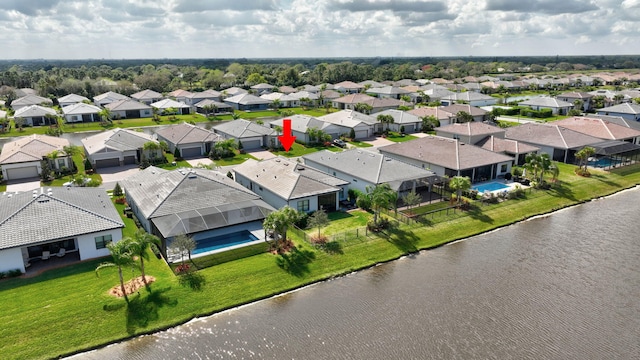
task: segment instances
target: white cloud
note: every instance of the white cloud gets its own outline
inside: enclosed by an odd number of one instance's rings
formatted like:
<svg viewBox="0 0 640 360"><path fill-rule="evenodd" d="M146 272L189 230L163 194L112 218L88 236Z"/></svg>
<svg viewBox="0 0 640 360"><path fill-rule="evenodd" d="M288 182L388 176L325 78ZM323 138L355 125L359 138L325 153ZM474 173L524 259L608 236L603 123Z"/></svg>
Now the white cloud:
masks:
<svg viewBox="0 0 640 360"><path fill-rule="evenodd" d="M397 56L455 56L482 55L631 54L640 49L640 0L594 0L534 0L526 1L496 0L477 1L457 0L267 0L245 1L207 0L98 0L36 1L11 0L3 2L4 11L0 13L0 40L5 46L0 58L98 58L211 57L222 58L255 57Z"/></svg>

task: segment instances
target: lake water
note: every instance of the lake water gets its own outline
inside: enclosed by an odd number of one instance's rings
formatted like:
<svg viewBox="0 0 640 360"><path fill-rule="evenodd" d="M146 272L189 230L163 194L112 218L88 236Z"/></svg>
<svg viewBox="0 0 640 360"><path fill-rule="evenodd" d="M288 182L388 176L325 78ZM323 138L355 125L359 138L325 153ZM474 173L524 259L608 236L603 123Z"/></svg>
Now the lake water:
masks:
<svg viewBox="0 0 640 360"><path fill-rule="evenodd" d="M640 190L635 189L449 245L253 304L202 319L159 333L138 338L74 357L78 359L437 359L639 359L640 352L640 223L637 219L640 208Z"/></svg>

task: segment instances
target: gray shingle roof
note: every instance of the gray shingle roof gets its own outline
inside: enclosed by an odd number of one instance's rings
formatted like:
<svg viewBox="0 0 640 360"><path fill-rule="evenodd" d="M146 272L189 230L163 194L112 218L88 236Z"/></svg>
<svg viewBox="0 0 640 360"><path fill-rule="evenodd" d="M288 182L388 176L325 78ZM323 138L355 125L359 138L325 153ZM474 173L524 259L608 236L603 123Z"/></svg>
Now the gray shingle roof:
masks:
<svg viewBox="0 0 640 360"><path fill-rule="evenodd" d="M367 181L368 183L377 184L399 182L408 180L435 177L433 172L390 158L381 154L359 149L353 149L335 153L327 150L305 155L303 159L308 160Z"/></svg>
<svg viewBox="0 0 640 360"><path fill-rule="evenodd" d="M200 127L185 123L159 128L156 132L157 135L165 139L169 142L176 145L181 144L201 143L218 141L222 138L219 135Z"/></svg>
<svg viewBox="0 0 640 360"><path fill-rule="evenodd" d="M559 149L576 149L603 141L601 139L580 133L579 132L551 124L545 124L528 123L505 129L505 138L517 140L541 146L548 146Z"/></svg>
<svg viewBox="0 0 640 360"><path fill-rule="evenodd" d="M78 236L79 235L120 228L125 226L104 189L90 188L53 187L45 189L33 190L38 193L27 192L15 194L3 193L0 197L0 250Z"/></svg>
<svg viewBox="0 0 640 360"><path fill-rule="evenodd" d="M345 185L349 183L330 175L297 163L282 157L265 160L259 162L251 159L234 168L235 172L276 194L283 199L288 200L336 192L340 190L337 186Z"/></svg>
<svg viewBox="0 0 640 360"><path fill-rule="evenodd" d="M165 238L181 234L186 234L238 224L263 219L273 208L261 200L259 196L236 183L225 175L214 171L202 169L180 169L172 171L166 171L152 166L122 181L122 186L145 218L151 219Z"/></svg>

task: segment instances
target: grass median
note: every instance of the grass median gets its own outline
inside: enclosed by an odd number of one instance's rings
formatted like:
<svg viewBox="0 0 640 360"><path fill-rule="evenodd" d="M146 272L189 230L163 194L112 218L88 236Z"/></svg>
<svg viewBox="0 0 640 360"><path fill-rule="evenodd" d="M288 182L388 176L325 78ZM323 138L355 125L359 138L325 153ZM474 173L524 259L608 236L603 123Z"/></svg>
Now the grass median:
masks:
<svg viewBox="0 0 640 360"><path fill-rule="evenodd" d="M594 198L607 195L640 183L640 165L607 172L593 171L591 178L582 178L573 173L575 166L560 164L561 172L558 185L548 191L531 191L526 199L506 201L495 205L480 206L477 212L458 213L449 220L414 226L404 225L380 235L367 234L343 241L338 240L338 251L329 251L314 247L295 236L296 249L288 254L275 256L269 253L261 253L235 259L217 259L215 265L199 271L205 281L199 291L182 286L165 263L154 258L146 263L146 273L157 278L148 291L144 288L131 296L129 304L106 293L111 288L119 283L116 269L107 269L98 276L93 271L101 261L111 259L94 260L44 273L32 278L14 278L0 281L0 302L3 306L0 316L0 346L3 350L3 357L9 359L28 359L52 358L95 347L126 338L180 324L194 317L213 313L270 296L318 281L394 259L414 251L430 248L459 239L468 237L536 215L546 213ZM351 216L344 216L333 219L344 222L330 232L339 231L338 227L359 226L367 219L368 214L359 212ZM139 276L139 270L125 269L127 279Z"/></svg>

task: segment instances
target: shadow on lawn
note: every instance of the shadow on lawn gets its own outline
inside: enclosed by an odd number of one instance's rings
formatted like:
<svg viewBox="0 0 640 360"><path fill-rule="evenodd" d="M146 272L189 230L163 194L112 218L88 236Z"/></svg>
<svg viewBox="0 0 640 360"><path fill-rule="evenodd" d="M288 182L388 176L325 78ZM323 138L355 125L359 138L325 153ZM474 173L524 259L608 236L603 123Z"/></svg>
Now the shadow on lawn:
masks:
<svg viewBox="0 0 640 360"><path fill-rule="evenodd" d="M159 317L158 309L165 306L175 306L179 303L176 299L172 299L165 295L164 293L170 290L170 287L162 289L152 289L149 294L145 296L141 295L131 298L127 306L126 314L127 318L126 326L128 334L134 334L138 328L144 328L148 326L150 322L158 319Z"/></svg>
<svg viewBox="0 0 640 360"><path fill-rule="evenodd" d="M485 214L479 206L475 205L472 205L470 209L465 212L471 217L471 218L482 221L482 222L491 224L494 220L489 216Z"/></svg>
<svg viewBox="0 0 640 360"><path fill-rule="evenodd" d="M573 191L568 184L560 181L552 185L552 187L548 190L549 194L567 199L573 201L578 201L575 196Z"/></svg>
<svg viewBox="0 0 640 360"><path fill-rule="evenodd" d="M312 251L306 250L300 250L297 248L293 248L290 252L279 255L279 256L276 260L277 265L288 273L297 277L301 277L310 272L308 265L315 259L315 255Z"/></svg>
<svg viewBox="0 0 640 360"><path fill-rule="evenodd" d="M591 177L601 182L613 187L622 187L621 185L614 181L609 180L607 177L601 174L592 174Z"/></svg>
<svg viewBox="0 0 640 360"><path fill-rule="evenodd" d="M320 249L329 254L343 254L342 245L337 241L331 241L319 246Z"/></svg>
<svg viewBox="0 0 640 360"><path fill-rule="evenodd" d="M419 237L414 234L412 230L406 230L396 227L380 232L380 235L385 236L389 242L396 246L400 250L406 253L415 252L418 250L415 244L419 241Z"/></svg>

